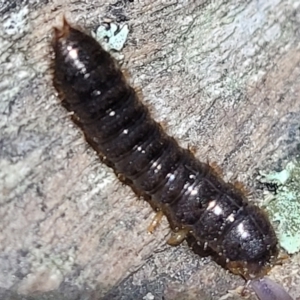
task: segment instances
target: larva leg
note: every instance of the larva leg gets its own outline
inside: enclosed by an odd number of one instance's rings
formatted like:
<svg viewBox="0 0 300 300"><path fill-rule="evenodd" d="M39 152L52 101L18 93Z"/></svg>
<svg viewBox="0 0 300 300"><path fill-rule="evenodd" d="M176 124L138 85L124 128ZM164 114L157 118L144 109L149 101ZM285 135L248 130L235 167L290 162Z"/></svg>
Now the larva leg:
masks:
<svg viewBox="0 0 300 300"><path fill-rule="evenodd" d="M188 144L188 150L194 155L196 155L197 151L197 147L194 145L192 145Z"/></svg>
<svg viewBox="0 0 300 300"><path fill-rule="evenodd" d="M216 175L222 177L224 175L223 172L222 168L216 163L218 162L208 162L209 165L212 171L210 172L212 172Z"/></svg>
<svg viewBox="0 0 300 300"><path fill-rule="evenodd" d="M127 185L131 185L132 183L132 181L131 181L127 178L126 177L124 174L120 173L119 173L115 171L115 174L120 181L124 184Z"/></svg>
<svg viewBox="0 0 300 300"><path fill-rule="evenodd" d="M161 221L163 216L164 216L163 212L162 211L158 211L153 219L151 223L148 227L148 232L152 234L156 228L157 228Z"/></svg>
<svg viewBox="0 0 300 300"><path fill-rule="evenodd" d="M185 228L186 229L181 229L175 232L172 232L171 236L170 237L167 241L168 244L172 246L177 246L183 242L186 239L189 232L189 230Z"/></svg>
<svg viewBox="0 0 300 300"><path fill-rule="evenodd" d="M238 191L242 194L248 197L252 196L251 195L251 192L247 189L243 183L238 181L234 181L232 184L236 189Z"/></svg>
<svg viewBox="0 0 300 300"><path fill-rule="evenodd" d="M290 259L290 256L288 254L280 252L274 264L275 265L281 265L283 264Z"/></svg>

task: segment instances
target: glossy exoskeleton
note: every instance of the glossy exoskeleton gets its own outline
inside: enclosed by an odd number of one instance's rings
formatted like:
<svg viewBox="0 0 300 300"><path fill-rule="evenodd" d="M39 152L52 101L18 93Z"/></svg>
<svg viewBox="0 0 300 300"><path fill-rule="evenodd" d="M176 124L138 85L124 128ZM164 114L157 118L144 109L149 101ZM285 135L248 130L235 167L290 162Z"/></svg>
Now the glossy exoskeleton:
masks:
<svg viewBox="0 0 300 300"><path fill-rule="evenodd" d="M92 146L106 164L114 169L115 173L124 179L139 195L143 195L153 208L167 216L171 229L179 235L178 244L186 238L197 253L199 249L209 250L213 258L235 274L239 274L247 279L262 277L268 272L277 256L277 240L273 229L267 217L263 211L249 202L233 185L224 182L212 169L208 164L198 161L189 150L181 148L175 139L167 135L159 124L150 115L148 109L139 99L134 89L128 84L115 60L93 38L74 28L65 21L63 27L55 30L53 45L55 57L54 62L54 83L62 98L63 105L73 113L73 119L82 130L88 143Z"/></svg>

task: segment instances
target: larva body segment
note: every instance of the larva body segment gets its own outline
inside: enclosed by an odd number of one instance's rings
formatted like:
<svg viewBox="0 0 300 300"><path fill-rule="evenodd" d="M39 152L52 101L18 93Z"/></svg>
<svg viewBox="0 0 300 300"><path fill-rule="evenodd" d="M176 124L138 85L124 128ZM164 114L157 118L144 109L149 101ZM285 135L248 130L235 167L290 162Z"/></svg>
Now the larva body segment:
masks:
<svg viewBox="0 0 300 300"><path fill-rule="evenodd" d="M128 84L113 58L91 37L71 27L65 22L61 30L56 29L53 46L55 54L54 65L54 84L63 97L63 104L70 111L74 112L74 120L83 131L88 142L114 171L122 176L133 189L144 196L154 209L162 211L166 216L173 231L182 230L188 232L187 237L196 248L204 246L212 252L213 257L234 273L239 274L248 279L265 275L277 255L277 240L273 229L264 213L259 209L251 204L232 185L227 184L214 173L209 165L198 161L190 151L179 147L178 143L164 132L159 124L152 119L147 109L138 98L134 90Z"/></svg>

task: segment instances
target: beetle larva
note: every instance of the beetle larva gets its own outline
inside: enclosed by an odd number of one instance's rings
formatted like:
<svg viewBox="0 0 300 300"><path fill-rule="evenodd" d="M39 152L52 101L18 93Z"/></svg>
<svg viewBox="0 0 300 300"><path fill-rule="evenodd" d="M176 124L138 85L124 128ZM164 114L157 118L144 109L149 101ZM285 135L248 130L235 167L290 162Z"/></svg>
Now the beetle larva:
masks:
<svg viewBox="0 0 300 300"><path fill-rule="evenodd" d="M152 119L147 108L138 98L134 90L126 81L118 65L108 52L104 51L93 38L71 27L64 21L63 29L55 29L55 36L53 44L55 54L54 65L54 83L62 98L63 104L68 110L73 112L73 119L82 130L87 141L110 167L132 187L134 191L144 196L153 208L166 216L172 230L178 234L172 241L178 244L183 240L188 238L196 252L199 248L211 251L212 257L230 271L247 279L262 277L268 272L277 256L277 240L273 229L268 219L262 210L248 202L246 198L232 185L226 183L216 175L208 164L198 161L190 151L179 146L176 140L166 134L158 123Z"/></svg>

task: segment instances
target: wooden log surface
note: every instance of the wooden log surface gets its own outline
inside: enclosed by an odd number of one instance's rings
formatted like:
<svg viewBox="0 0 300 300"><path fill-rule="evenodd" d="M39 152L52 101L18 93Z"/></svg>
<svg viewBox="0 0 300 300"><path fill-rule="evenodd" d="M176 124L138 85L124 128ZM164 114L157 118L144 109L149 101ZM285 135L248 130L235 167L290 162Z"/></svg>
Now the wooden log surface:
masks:
<svg viewBox="0 0 300 300"><path fill-rule="evenodd" d="M39 0L29 1L1 1L0 58L0 114L0 295L1 299L146 299L241 299L237 291L227 292L243 285L243 280L228 273L209 259L201 259L190 250L186 244L174 248L165 244L170 230L165 219L153 235L147 234L147 227L154 215L147 202L139 201L129 188L119 183L112 171L101 163L60 104L52 84L51 59L51 41L52 27L60 25L64 14L72 25L79 25L88 32L95 29L105 17L130 26L130 33L123 52L125 60L123 65L133 86L142 91L143 101L150 107L154 117L185 147L192 146L196 148L196 155L200 160L214 162L221 168L227 181L241 181L252 192L251 201L261 201L261 191L256 188L257 170L274 170L296 151L299 140L300 94L300 2L295 0L211 1L157 0L133 1L77 1ZM299 255L296 254L282 266L274 267L270 276L287 288L294 297L300 295L299 278Z"/></svg>

